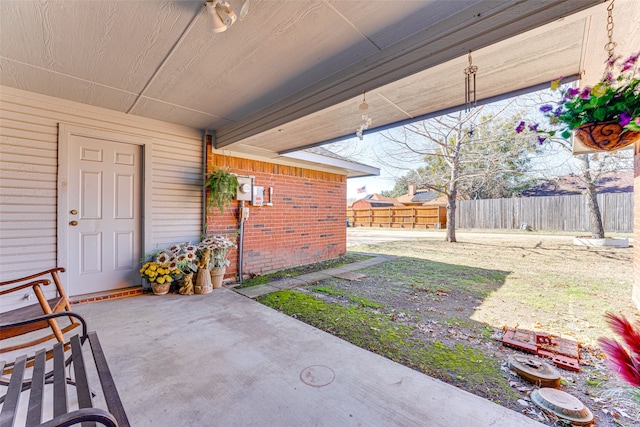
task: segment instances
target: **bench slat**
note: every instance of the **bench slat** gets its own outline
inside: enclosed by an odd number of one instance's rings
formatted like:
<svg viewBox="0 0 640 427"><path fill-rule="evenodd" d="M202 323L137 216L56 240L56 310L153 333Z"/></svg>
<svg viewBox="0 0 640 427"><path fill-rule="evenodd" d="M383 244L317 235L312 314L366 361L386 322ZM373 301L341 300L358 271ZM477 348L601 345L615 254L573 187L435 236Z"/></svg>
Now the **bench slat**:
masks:
<svg viewBox="0 0 640 427"><path fill-rule="evenodd" d="M26 423L26 427L38 426L42 422L44 389L45 377L46 351L43 349L37 352L34 359L34 365L31 383L31 388Z"/></svg>
<svg viewBox="0 0 640 427"><path fill-rule="evenodd" d="M26 418L26 427L58 427L74 425L82 422L82 427L95 427L95 422L107 427L131 427L129 423L96 332L87 333L86 322L82 317L72 312L50 314L15 324L0 324L0 332L16 327L46 321L52 321L58 317L75 317L83 329L82 336L74 336L66 343L58 342L48 349L42 349L30 357L23 355L10 364L0 360L0 376L5 377L1 381L3 394L0 398L0 427L12 427L19 418ZM86 369L89 364L89 354L95 364L105 401L111 413L99 408L93 408L93 402L89 375ZM75 387L78 405L69 401L69 391L66 387ZM29 393L28 405L19 405L22 392ZM82 348L88 338L90 342L90 348ZM50 418L52 408L53 418L43 422L45 415ZM24 379L28 368L29 376ZM74 365L72 374L70 364Z"/></svg>
<svg viewBox="0 0 640 427"><path fill-rule="evenodd" d="M16 414L16 409L18 405L20 396L22 389L22 381L24 374L26 363L26 356L20 356L16 361L13 368L13 372L9 384L1 414L0 415L0 427L12 427L14 423L14 419Z"/></svg>
<svg viewBox="0 0 640 427"><path fill-rule="evenodd" d="M88 333L88 337L102 388L109 412L116 418L119 427L131 427L115 385L115 383L109 369L106 359L96 332L92 331Z"/></svg>
<svg viewBox="0 0 640 427"><path fill-rule="evenodd" d="M73 358L73 363L78 401L79 408L91 408L93 405L90 391L90 387L88 382L86 368L81 345L80 338L76 335L71 338L71 347ZM83 423L83 427L95 427L95 423L91 422L89 423Z"/></svg>
<svg viewBox="0 0 640 427"><path fill-rule="evenodd" d="M68 403L66 387L65 358L62 343L56 343L53 349L53 376L54 410L53 412L55 417L62 415L68 412Z"/></svg>

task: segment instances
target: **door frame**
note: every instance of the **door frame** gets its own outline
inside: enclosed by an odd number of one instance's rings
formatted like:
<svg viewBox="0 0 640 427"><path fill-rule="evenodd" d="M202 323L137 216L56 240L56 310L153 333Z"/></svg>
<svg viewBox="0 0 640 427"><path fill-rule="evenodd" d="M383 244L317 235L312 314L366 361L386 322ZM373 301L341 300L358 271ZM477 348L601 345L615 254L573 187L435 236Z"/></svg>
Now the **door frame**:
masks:
<svg viewBox="0 0 640 427"><path fill-rule="evenodd" d="M69 223L70 219L68 198L69 194L68 184L69 178L69 143L72 136L81 136L141 146L141 168L140 193L142 197L140 209L140 225L141 229L140 242L141 255L145 254L150 246L152 238L151 191L146 191L146 184L152 182L152 152L153 142L151 138L121 133L103 129L86 127L64 123L58 123L58 156L57 191L57 266L69 269ZM69 290L70 283L64 282L65 291ZM140 282L133 285L138 285L142 283L142 278Z"/></svg>

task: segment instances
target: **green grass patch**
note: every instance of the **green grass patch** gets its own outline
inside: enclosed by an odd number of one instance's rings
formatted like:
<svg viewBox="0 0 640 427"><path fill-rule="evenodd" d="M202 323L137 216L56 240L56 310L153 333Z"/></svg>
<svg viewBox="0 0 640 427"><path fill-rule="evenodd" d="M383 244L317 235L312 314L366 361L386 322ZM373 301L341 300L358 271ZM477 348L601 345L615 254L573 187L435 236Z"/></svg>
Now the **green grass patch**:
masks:
<svg viewBox="0 0 640 427"><path fill-rule="evenodd" d="M370 300L366 298L358 297L354 296L350 296L348 300L359 305L364 308L381 309L383 306L383 304Z"/></svg>
<svg viewBox="0 0 640 427"><path fill-rule="evenodd" d="M371 301L364 304L345 306L325 302L311 295L291 290L285 290L258 297L258 301L313 326L333 334L362 348L376 353L437 378L447 380L493 400L504 404L508 400L515 401L519 397L511 388L501 371L498 361L479 350L457 343L452 349L441 342L426 343L413 337L414 327L393 322L388 316L370 311L366 307Z"/></svg>
<svg viewBox="0 0 640 427"><path fill-rule="evenodd" d="M333 287L323 286L317 286L311 288L313 292L320 293L337 297L347 297L349 301L360 306L364 308L381 309L383 306L383 304L366 298L350 295L348 296L348 292L344 290L340 290Z"/></svg>
<svg viewBox="0 0 640 427"><path fill-rule="evenodd" d="M305 274L321 271L346 265L360 261L372 258L371 256L353 253L349 253L340 257L333 259L283 270L251 278L242 282L237 288L245 288L260 285L267 284L273 281L285 278L299 276Z"/></svg>
<svg viewBox="0 0 640 427"><path fill-rule="evenodd" d="M317 287L313 287L312 289L314 292L321 293L333 296L343 296L347 293L344 291L333 288L327 287L319 286Z"/></svg>

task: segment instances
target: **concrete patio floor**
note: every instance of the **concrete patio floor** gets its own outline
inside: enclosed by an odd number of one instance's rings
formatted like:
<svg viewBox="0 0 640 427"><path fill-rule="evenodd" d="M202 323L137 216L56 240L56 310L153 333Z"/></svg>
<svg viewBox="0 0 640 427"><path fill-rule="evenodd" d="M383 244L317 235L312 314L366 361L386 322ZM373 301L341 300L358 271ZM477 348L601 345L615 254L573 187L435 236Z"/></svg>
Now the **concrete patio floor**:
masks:
<svg viewBox="0 0 640 427"><path fill-rule="evenodd" d="M175 294L160 296L147 295L74 306L74 310L85 316L90 328L98 332L132 426L303 426L529 426L542 425L520 414L473 395L360 348L253 301L228 289L219 289L208 295L183 296Z"/></svg>

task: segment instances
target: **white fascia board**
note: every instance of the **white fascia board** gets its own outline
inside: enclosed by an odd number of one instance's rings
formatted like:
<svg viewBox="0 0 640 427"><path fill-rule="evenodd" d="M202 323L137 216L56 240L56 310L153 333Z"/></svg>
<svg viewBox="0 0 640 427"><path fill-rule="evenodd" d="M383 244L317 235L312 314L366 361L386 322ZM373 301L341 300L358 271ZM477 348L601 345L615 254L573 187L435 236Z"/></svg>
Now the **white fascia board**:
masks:
<svg viewBox="0 0 640 427"><path fill-rule="evenodd" d="M380 176L380 169L375 167L336 158L303 151L297 151L289 153L283 154L281 156L290 158L321 164L327 166L343 169L348 172L348 177L355 177L376 176Z"/></svg>

